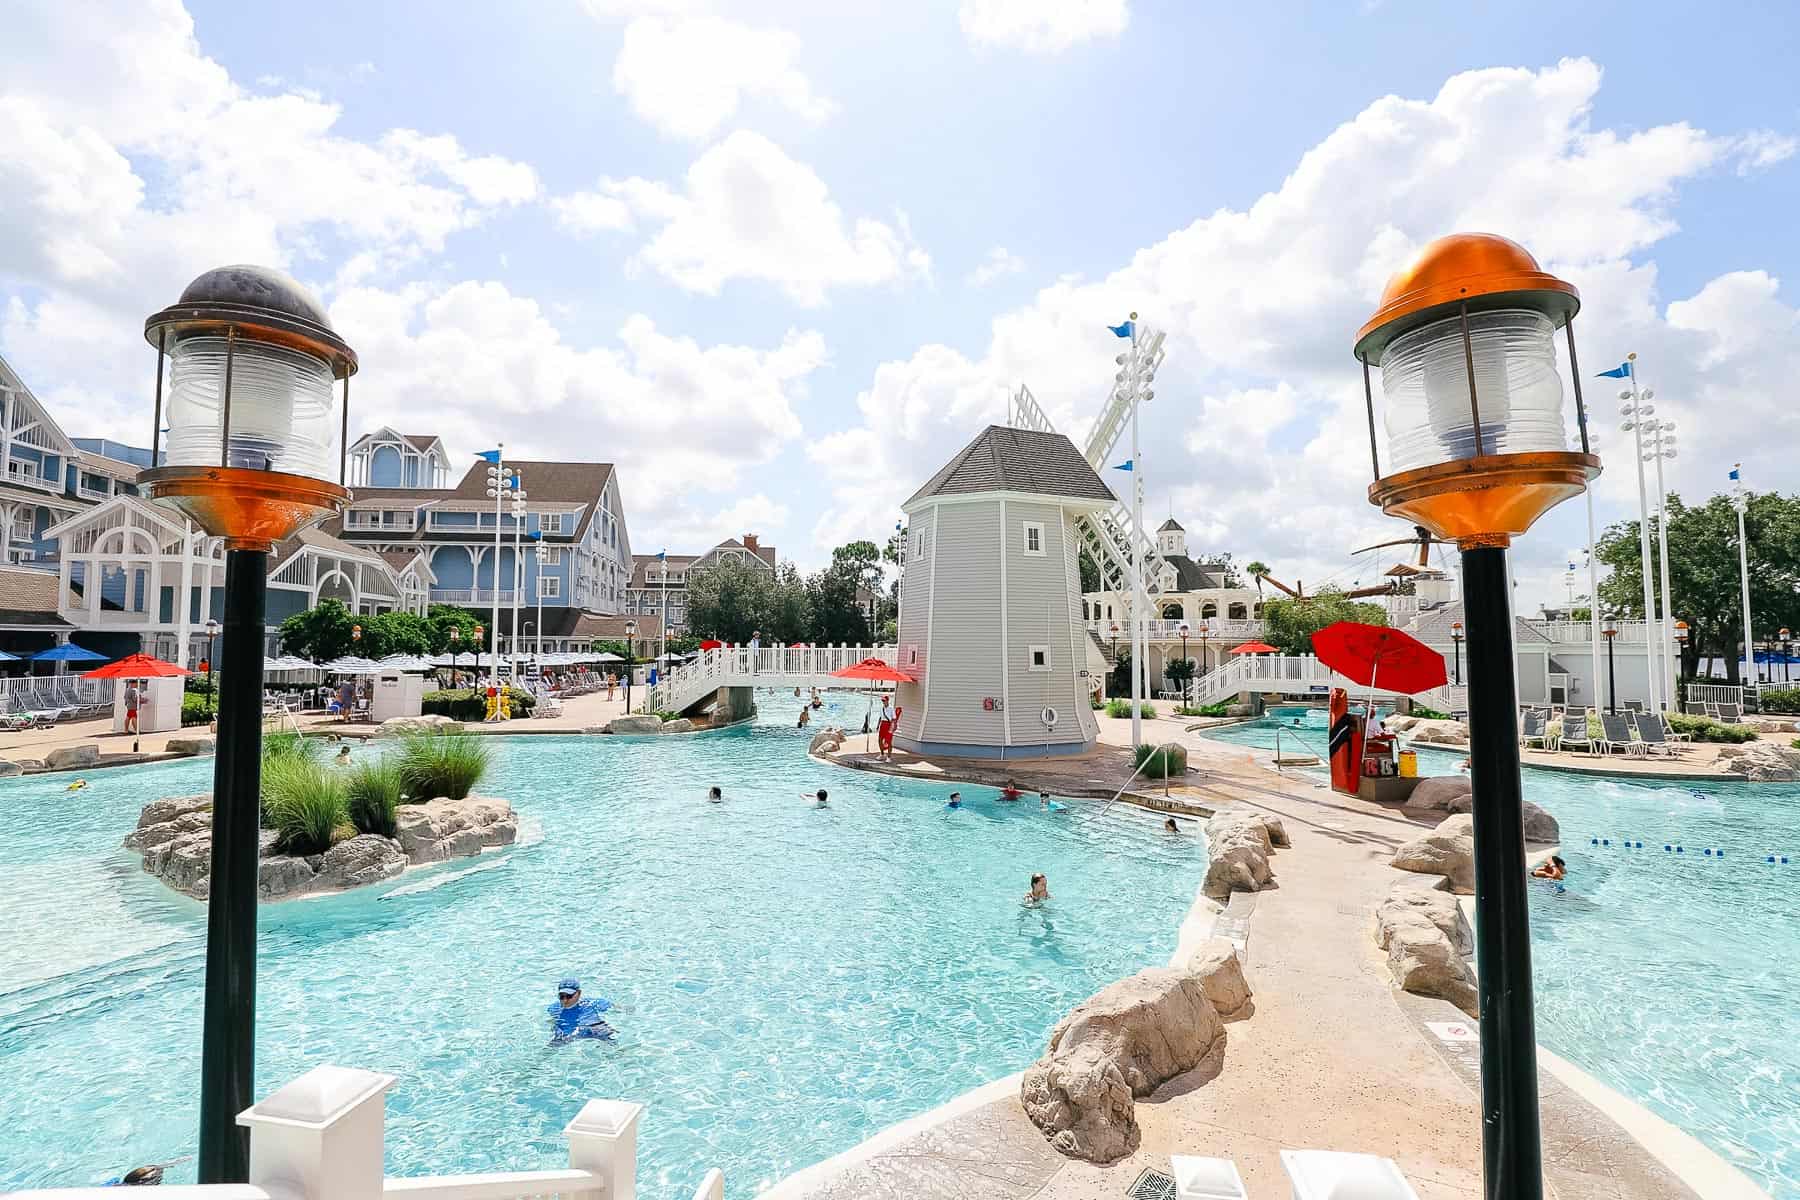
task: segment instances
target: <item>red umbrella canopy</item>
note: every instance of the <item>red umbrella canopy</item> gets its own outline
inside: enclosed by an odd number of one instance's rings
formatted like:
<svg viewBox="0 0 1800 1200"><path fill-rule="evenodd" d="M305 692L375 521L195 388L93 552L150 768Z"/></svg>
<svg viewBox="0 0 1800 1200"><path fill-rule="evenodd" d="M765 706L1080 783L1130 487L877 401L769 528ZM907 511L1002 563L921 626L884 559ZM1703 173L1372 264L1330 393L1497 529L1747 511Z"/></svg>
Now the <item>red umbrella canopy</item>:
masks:
<svg viewBox="0 0 1800 1200"><path fill-rule="evenodd" d="M179 666L142 653L137 653L84 673L81 678L144 678L191 675L189 671Z"/></svg>
<svg viewBox="0 0 1800 1200"><path fill-rule="evenodd" d="M855 664L832 673L832 677L883 682L915 682L913 676L898 669L878 658L867 658Z"/></svg>
<svg viewBox="0 0 1800 1200"><path fill-rule="evenodd" d="M723 648L724 642L717 640L709 639L701 642L699 648L704 651Z"/></svg>
<svg viewBox="0 0 1800 1200"><path fill-rule="evenodd" d="M1409 694L1444 685L1448 679L1441 654L1397 629L1351 622L1336 622L1311 636L1314 650L1321 662L1359 684Z"/></svg>
<svg viewBox="0 0 1800 1200"><path fill-rule="evenodd" d="M1230 653L1234 655L1247 654L1261 654L1277 652L1277 648L1260 641L1251 641L1239 645L1231 649Z"/></svg>

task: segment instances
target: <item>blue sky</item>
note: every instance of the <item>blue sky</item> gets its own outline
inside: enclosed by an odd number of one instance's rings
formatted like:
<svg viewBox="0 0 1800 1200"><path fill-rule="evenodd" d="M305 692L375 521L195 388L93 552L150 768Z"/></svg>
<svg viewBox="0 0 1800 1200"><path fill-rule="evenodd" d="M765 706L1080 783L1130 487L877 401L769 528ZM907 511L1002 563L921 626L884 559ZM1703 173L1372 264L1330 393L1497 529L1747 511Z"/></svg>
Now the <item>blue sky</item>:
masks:
<svg viewBox="0 0 1800 1200"><path fill-rule="evenodd" d="M1636 348L1685 438L1670 485L1703 492L1741 457L1758 485L1792 489L1794 302L1800 89L1792 80L1800 23L1786 6L1564 5L1212 5L1113 0L971 0L912 5L545 0L522 19L476 4L253 6L164 2L116 10L30 7L0 54L0 349L72 430L141 440L148 361L132 328L215 260L272 260L318 288L365 362L354 423L440 430L461 453L504 437L530 455L618 461L637 550L690 550L753 529L808 567L839 541L891 529L899 501L1028 382L1064 430L1081 440L1113 369L1103 328L1131 306L1170 330L1170 362L1146 422L1146 484L1158 514L1172 503L1200 549L1260 558L1306 580L1374 576L1345 552L1392 530L1362 499L1360 391L1347 346L1387 273L1430 237L1474 224L1517 237L1584 290L1581 349L1591 371ZM1561 596L1561 563L1582 538L1579 506L1550 517L1516 555L1525 603ZM1604 521L1636 504L1621 455L1598 492Z"/></svg>

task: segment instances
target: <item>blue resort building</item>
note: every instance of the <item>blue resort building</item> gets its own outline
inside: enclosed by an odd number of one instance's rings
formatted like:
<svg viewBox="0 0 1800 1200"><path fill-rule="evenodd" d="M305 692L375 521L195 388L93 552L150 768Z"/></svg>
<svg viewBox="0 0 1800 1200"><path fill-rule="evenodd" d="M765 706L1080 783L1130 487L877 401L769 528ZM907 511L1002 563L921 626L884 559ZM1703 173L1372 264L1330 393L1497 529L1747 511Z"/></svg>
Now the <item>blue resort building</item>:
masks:
<svg viewBox="0 0 1800 1200"><path fill-rule="evenodd" d="M0 359L0 649L21 658L68 641L114 658L138 650L193 667L207 654L207 621L222 619L225 550L172 507L142 497L135 481L150 464L150 450L104 439L71 438L4 359ZM498 578L502 636L509 639L515 587L512 515L499 517L502 547L495 552L496 517L481 459L457 476L442 439L380 429L359 439L349 450L353 500L343 517L286 540L271 554L267 612L271 637L283 618L335 597L356 613L424 612L433 602L491 608ZM544 650L587 649L594 641L622 638L631 558L616 473L610 463L514 463L527 491L520 621L527 648L537 646L540 601ZM637 621L644 648L660 633L656 616Z"/></svg>

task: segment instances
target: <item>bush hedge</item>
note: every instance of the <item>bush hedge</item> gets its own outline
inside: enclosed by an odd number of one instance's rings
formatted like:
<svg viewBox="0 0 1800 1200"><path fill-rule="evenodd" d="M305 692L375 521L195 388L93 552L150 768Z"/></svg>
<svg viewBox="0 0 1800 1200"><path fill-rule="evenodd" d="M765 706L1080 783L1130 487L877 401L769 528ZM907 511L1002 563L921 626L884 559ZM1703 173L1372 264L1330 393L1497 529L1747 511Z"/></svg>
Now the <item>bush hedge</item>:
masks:
<svg viewBox="0 0 1800 1200"><path fill-rule="evenodd" d="M181 723L184 727L205 724L212 719L214 708L211 698L204 694L188 692L183 695L181 710Z"/></svg>
<svg viewBox="0 0 1800 1200"><path fill-rule="evenodd" d="M1762 712L1774 714L1800 714L1800 687L1782 687L1780 688L1763 688L1758 695Z"/></svg>
<svg viewBox="0 0 1800 1200"><path fill-rule="evenodd" d="M1745 743L1757 739L1757 731L1746 725L1728 724L1706 717L1675 713L1669 713L1666 717L1670 728L1676 732L1691 734L1693 741L1735 744Z"/></svg>
<svg viewBox="0 0 1800 1200"><path fill-rule="evenodd" d="M486 697L484 691L473 689L427 691L422 698L422 714L441 715L463 722L480 722L486 718ZM529 717L537 699L529 692L513 689L510 694L509 704L512 715L516 717Z"/></svg>
<svg viewBox="0 0 1800 1200"><path fill-rule="evenodd" d="M1179 745L1160 747L1143 744L1136 747L1134 754L1135 762L1141 769L1140 774L1145 778L1160 779L1185 776L1187 765L1186 749Z"/></svg>

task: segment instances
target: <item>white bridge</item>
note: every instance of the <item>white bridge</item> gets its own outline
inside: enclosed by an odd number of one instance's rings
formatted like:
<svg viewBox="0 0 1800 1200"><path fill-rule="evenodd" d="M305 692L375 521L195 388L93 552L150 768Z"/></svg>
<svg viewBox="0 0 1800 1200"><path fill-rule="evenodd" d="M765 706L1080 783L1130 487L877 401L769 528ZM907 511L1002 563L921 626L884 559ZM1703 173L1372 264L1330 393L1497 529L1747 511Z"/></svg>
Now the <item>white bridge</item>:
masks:
<svg viewBox="0 0 1800 1200"><path fill-rule="evenodd" d="M899 649L895 646L839 646L765 647L753 652L746 646L721 647L703 651L697 659L673 670L645 693L645 710L653 712L684 712L725 688L749 687L792 688L867 686L859 681L835 678L833 673L873 657L895 666Z"/></svg>
<svg viewBox="0 0 1800 1200"><path fill-rule="evenodd" d="M1276 693L1325 697L1333 687L1344 688L1353 698L1372 695L1385 700L1407 699L1439 711L1454 714L1467 711L1467 685L1447 685L1414 695L1381 688L1378 675L1372 689L1332 670L1314 656L1241 655L1193 681L1191 688L1195 703L1202 706L1223 702L1243 693Z"/></svg>

